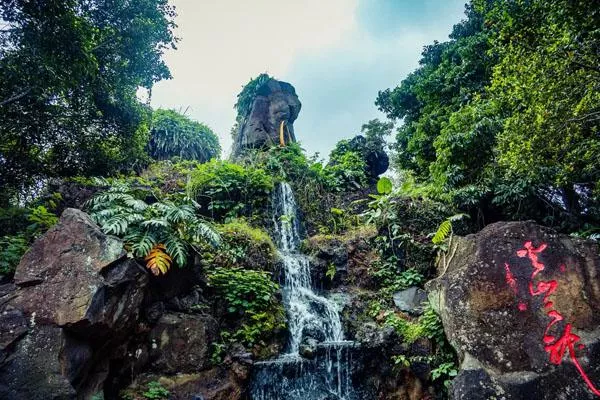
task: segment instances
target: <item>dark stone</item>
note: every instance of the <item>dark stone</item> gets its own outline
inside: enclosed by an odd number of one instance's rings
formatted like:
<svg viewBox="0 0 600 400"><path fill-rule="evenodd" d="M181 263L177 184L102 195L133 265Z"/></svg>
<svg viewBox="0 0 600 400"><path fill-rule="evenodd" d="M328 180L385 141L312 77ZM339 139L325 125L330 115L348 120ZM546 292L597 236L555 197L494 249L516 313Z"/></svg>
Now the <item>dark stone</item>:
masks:
<svg viewBox="0 0 600 400"><path fill-rule="evenodd" d="M41 326L33 328L31 332L19 342L17 349L0 369L0 398L15 400L63 400L76 398L76 391L63 373L63 366L58 356L64 340L62 329L55 326Z"/></svg>
<svg viewBox="0 0 600 400"><path fill-rule="evenodd" d="M560 393L568 393L571 399L596 399L569 359L569 348L556 365L550 362L551 347L566 332L567 323L580 339L573 347L577 360L593 382L600 385L600 269L600 257L597 243L581 241L529 222L502 222L490 225L477 234L455 238L440 266L441 276L427 284L430 301L440 312L447 336L459 355L462 372L453 392L456 398L474 399L488 398L491 389L495 396L510 399L554 399ZM492 384L470 385L470 370L481 370L494 379ZM556 284L556 289L544 300L543 294L533 295L529 291L540 289L540 282ZM551 311L558 313L563 319L551 325ZM540 263L535 277L533 260L527 254L535 255ZM526 246L537 251L529 254Z"/></svg>
<svg viewBox="0 0 600 400"><path fill-rule="evenodd" d="M122 240L104 235L85 213L74 209L67 209L56 226L37 239L18 265L15 275L16 290L8 291L0 297L1 319L0 338L2 345L0 363L0 398L21 399L47 399L88 398L101 389L108 372L109 359L119 356L118 351L131 335L138 320L139 310L148 280L146 271L133 260L125 258Z"/></svg>
<svg viewBox="0 0 600 400"><path fill-rule="evenodd" d="M410 313L414 315L419 315L423 313L425 305L427 301L427 293L423 290L417 287L412 287L407 289L397 292L393 294L393 300L396 307L402 311Z"/></svg>
<svg viewBox="0 0 600 400"><path fill-rule="evenodd" d="M292 85L288 83L271 79L261 86L253 102L250 113L241 124L233 146L233 155L238 156L246 149L260 148L280 144L280 128L282 121L284 124L284 134L285 144L296 141L293 124L301 110L301 104Z"/></svg>
<svg viewBox="0 0 600 400"><path fill-rule="evenodd" d="M350 140L349 145L350 149L363 155L367 165L367 174L374 180L380 175L386 172L389 167L389 158L386 152L382 150L373 150L368 148L366 138L360 134Z"/></svg>
<svg viewBox="0 0 600 400"><path fill-rule="evenodd" d="M144 314L148 322L152 324L156 324L163 314L165 310L164 302L159 301L152 304L146 308Z"/></svg>
<svg viewBox="0 0 600 400"><path fill-rule="evenodd" d="M152 366L162 373L179 373L201 371L210 365L211 344L218 339L218 323L212 316L178 313L165 313L150 333Z"/></svg>
<svg viewBox="0 0 600 400"><path fill-rule="evenodd" d="M248 375L247 368L235 363L228 368L224 367L216 367L197 373L188 374L182 373L171 376L164 376L149 374L139 376L136 380L140 386L133 385L129 390L133 390L141 393L147 382L153 381L157 381L170 392L169 397L170 400L189 400L194 398L198 398L206 400L241 400L245 394L246 380L239 378Z"/></svg>
<svg viewBox="0 0 600 400"><path fill-rule="evenodd" d="M300 355L305 358L311 359L315 357L316 355L317 348L318 344L318 341L312 338L308 337L307 337L300 343L299 350Z"/></svg>

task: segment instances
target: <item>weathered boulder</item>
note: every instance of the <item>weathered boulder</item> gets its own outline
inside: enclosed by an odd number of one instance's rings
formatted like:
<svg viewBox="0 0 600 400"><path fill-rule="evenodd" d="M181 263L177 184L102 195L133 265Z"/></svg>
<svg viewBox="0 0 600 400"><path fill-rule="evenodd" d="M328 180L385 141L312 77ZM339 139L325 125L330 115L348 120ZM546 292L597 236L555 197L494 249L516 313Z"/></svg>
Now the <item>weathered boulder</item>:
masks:
<svg viewBox="0 0 600 400"><path fill-rule="evenodd" d="M5 355L4 363L0 358L0 398L22 399L57 399L81 397L85 398L101 388L108 371L108 363L121 343L126 340L137 319L148 278L144 269L126 257L121 240L104 235L97 225L82 211L67 208L56 226L37 239L18 265L15 275L16 290L11 291L11 299L5 304L0 318L10 326L8 334L0 328Z"/></svg>
<svg viewBox="0 0 600 400"><path fill-rule="evenodd" d="M240 125L233 147L233 156L240 155L245 149L260 148L280 143L280 131L283 123L284 138L285 144L296 141L293 124L301 110L301 104L291 84L273 79L270 79L259 88L255 97L249 114Z"/></svg>
<svg viewBox="0 0 600 400"><path fill-rule="evenodd" d="M218 323L212 316L177 313L164 313L150 333L150 338L152 345L151 355L153 368L163 373L179 373L200 371L210 366L211 344L218 340Z"/></svg>
<svg viewBox="0 0 600 400"><path fill-rule="evenodd" d="M430 301L440 312L446 333L461 359L461 370L452 387L451 397L455 399L595 399L600 393L592 394L600 384L600 259L598 243L576 240L530 222L513 222L491 224L476 235L455 238L440 266L441 275L427 285Z"/></svg>
<svg viewBox="0 0 600 400"><path fill-rule="evenodd" d="M360 134L350 140L349 144L349 148L362 154L366 162L368 175L372 178L376 179L380 175L386 172L389 167L389 157L385 151L381 149L373 149L368 147L366 138Z"/></svg>

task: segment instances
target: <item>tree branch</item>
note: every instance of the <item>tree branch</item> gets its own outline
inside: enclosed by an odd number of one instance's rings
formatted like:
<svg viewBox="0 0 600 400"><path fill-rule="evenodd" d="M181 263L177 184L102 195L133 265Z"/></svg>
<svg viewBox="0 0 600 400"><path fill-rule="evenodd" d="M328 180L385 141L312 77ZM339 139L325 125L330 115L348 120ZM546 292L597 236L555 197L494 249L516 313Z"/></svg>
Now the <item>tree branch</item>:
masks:
<svg viewBox="0 0 600 400"><path fill-rule="evenodd" d="M22 92L11 97L0 102L0 107L18 100L24 97L31 92L32 88L33 87L29 87Z"/></svg>

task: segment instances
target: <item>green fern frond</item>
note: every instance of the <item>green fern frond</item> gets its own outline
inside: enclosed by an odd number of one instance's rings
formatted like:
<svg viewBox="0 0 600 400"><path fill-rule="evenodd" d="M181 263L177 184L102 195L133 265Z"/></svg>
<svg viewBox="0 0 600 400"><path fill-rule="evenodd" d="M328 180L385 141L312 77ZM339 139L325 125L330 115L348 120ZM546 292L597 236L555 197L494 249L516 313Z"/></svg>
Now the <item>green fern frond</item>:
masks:
<svg viewBox="0 0 600 400"><path fill-rule="evenodd" d="M153 218L155 219L150 219L146 220L141 223L141 226L145 227L156 228L167 228L170 226L168 222L164 219L159 219Z"/></svg>
<svg viewBox="0 0 600 400"><path fill-rule="evenodd" d="M182 267L186 265L188 251L187 246L183 241L175 236L169 236L169 239L165 243L166 251L172 258L178 266Z"/></svg>
<svg viewBox="0 0 600 400"><path fill-rule="evenodd" d="M165 215L166 219L170 222L174 224L179 224L181 223L194 221L196 218L193 206L187 205L183 205L178 207L173 205L167 211Z"/></svg>
<svg viewBox="0 0 600 400"><path fill-rule="evenodd" d="M149 254L153 247L159 243L157 238L152 232L148 231L141 231L135 230L124 237L124 240L131 245L131 249L135 257L141 258L145 257Z"/></svg>
<svg viewBox="0 0 600 400"><path fill-rule="evenodd" d="M148 204L142 200L136 199L132 196L128 196L131 198L124 198L123 201L126 205L135 211L140 212L145 210L148 206Z"/></svg>
<svg viewBox="0 0 600 400"><path fill-rule="evenodd" d="M437 230L432 239L433 244L439 244L443 242L450 234L452 231L452 224L450 220L446 218L440 225Z"/></svg>
<svg viewBox="0 0 600 400"><path fill-rule="evenodd" d="M200 221L198 221L192 228L191 236L194 242L198 242L207 241L216 247L221 244L221 238L218 232L214 229L208 224Z"/></svg>
<svg viewBox="0 0 600 400"><path fill-rule="evenodd" d="M104 222L101 226L102 230L107 234L121 235L126 233L129 225L126 216L121 214L122 215L117 215L112 217Z"/></svg>

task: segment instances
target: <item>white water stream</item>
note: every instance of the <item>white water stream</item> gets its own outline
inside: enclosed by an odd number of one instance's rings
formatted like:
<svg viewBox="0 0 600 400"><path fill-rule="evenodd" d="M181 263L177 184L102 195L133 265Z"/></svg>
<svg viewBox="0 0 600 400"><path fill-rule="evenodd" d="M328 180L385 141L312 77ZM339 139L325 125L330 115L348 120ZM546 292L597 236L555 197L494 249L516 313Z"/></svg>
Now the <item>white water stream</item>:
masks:
<svg viewBox="0 0 600 400"><path fill-rule="evenodd" d="M281 183L274 194L274 206L273 219L277 244L283 264L284 270L283 299L287 314L287 320L290 336L286 354L275 360L256 363L250 392L252 400L320 400L324 399L347 400L359 399L353 388L351 380L352 351L354 343L343 340L343 331L340 319L338 306L326 298L315 293L311 286L310 264L308 258L297 250L300 240L300 226L298 210L290 184ZM299 351L303 341L307 336L319 342L314 359L305 359L300 356Z"/></svg>
<svg viewBox="0 0 600 400"><path fill-rule="evenodd" d="M309 260L297 251L300 235L297 206L290 185L286 183L279 184L276 200L276 209L273 216L279 250L283 262L285 278L283 289L284 293L284 300L287 310L290 339L288 354L297 356L303 335L310 334L321 337L323 342L338 342L343 340L343 332L340 320L338 307L327 299L314 293L311 287L311 280Z"/></svg>

